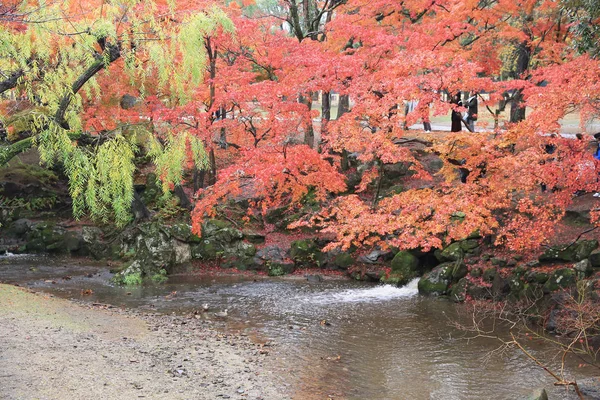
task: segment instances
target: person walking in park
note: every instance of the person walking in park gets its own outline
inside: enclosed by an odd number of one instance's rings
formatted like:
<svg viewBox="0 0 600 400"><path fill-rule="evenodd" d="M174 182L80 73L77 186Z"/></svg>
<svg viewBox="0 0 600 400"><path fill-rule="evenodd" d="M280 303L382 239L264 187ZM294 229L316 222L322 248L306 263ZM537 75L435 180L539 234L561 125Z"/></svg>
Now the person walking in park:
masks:
<svg viewBox="0 0 600 400"><path fill-rule="evenodd" d="M475 132L475 121L477 121L478 107L477 93L475 93L469 97L466 102L465 106L467 107L467 111L466 124L471 132Z"/></svg>
<svg viewBox="0 0 600 400"><path fill-rule="evenodd" d="M458 132L462 131L462 117L461 112L453 108L451 116L451 132ZM451 101L451 103L455 106L461 107L463 105L461 99L461 93L457 92Z"/></svg>

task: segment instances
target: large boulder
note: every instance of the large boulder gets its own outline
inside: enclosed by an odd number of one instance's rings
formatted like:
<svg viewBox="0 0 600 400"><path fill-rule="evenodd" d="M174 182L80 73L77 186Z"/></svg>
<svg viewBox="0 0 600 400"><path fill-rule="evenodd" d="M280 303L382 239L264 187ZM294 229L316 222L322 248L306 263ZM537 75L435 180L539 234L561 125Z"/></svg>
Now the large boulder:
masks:
<svg viewBox="0 0 600 400"><path fill-rule="evenodd" d="M250 230L246 230L242 231L244 239L251 243L259 244L265 242L265 235L259 232L254 231Z"/></svg>
<svg viewBox="0 0 600 400"><path fill-rule="evenodd" d="M25 236L26 242L23 249L28 252L44 252L60 254L67 254L87 255L83 248L84 242L82 233L74 231L69 231L62 227L51 223L44 222L29 227Z"/></svg>
<svg viewBox="0 0 600 400"><path fill-rule="evenodd" d="M511 288L510 287L508 280L502 277L500 273L493 274L491 292L494 297L501 297L509 293Z"/></svg>
<svg viewBox="0 0 600 400"><path fill-rule="evenodd" d="M327 268L334 269L348 270L351 266L355 264L354 257L348 252L343 251L339 250L332 250L324 254L325 260L325 264Z"/></svg>
<svg viewBox="0 0 600 400"><path fill-rule="evenodd" d="M365 255L360 256L359 259L360 262L368 264L373 264L377 263L381 261L385 261L393 259L394 253L390 250L384 250L376 248L369 253Z"/></svg>
<svg viewBox="0 0 600 400"><path fill-rule="evenodd" d="M448 294L449 287L452 282L456 282L467 275L468 271L466 265L462 262L448 262L439 265L426 274L419 280L418 287L420 294L429 295L443 295Z"/></svg>
<svg viewBox="0 0 600 400"><path fill-rule="evenodd" d="M202 228L202 237L205 238L209 237L220 243L229 243L243 238L243 234L241 230L234 228L232 224L228 222L214 219L210 219L203 223Z"/></svg>
<svg viewBox="0 0 600 400"><path fill-rule="evenodd" d="M595 268L600 268L600 251L595 251L590 254L589 259L590 262L592 267Z"/></svg>
<svg viewBox="0 0 600 400"><path fill-rule="evenodd" d="M577 382L579 389L584 396L585 400L600 400L600 377L595 377L591 378L582 379Z"/></svg>
<svg viewBox="0 0 600 400"><path fill-rule="evenodd" d="M465 278L461 278L456 284L452 285L451 289L449 294L451 299L455 302L463 302L466 300L468 289L471 283Z"/></svg>
<svg viewBox="0 0 600 400"><path fill-rule="evenodd" d="M550 293L559 289L568 287L576 282L576 271L572 269L568 268L564 268L556 270L543 286L544 293Z"/></svg>
<svg viewBox="0 0 600 400"><path fill-rule="evenodd" d="M532 393L525 397L521 398L521 400L548 400L548 396L546 390L542 388L534 391Z"/></svg>
<svg viewBox="0 0 600 400"><path fill-rule="evenodd" d="M524 277L526 282L536 284L543 284L547 282L549 278L549 274L545 272L541 271L531 270L527 272L526 272Z"/></svg>
<svg viewBox="0 0 600 400"><path fill-rule="evenodd" d="M594 240L582 240L570 245L553 246L546 250L538 259L542 262L553 262L564 261L568 262L579 261L589 257L595 249L597 249L599 245L598 240L592 239Z"/></svg>
<svg viewBox="0 0 600 400"><path fill-rule="evenodd" d="M82 246L86 249L86 253L97 259L104 257L106 250L106 246L102 239L103 238L103 234L102 230L96 227L88 226L84 226L81 230Z"/></svg>
<svg viewBox="0 0 600 400"><path fill-rule="evenodd" d="M391 261L391 270L389 275L382 278L383 282L400 285L405 285L412 279L418 276L419 270L419 262L418 258L408 251L399 251Z"/></svg>
<svg viewBox="0 0 600 400"><path fill-rule="evenodd" d="M252 267L266 272L271 276L278 276L288 274L294 272L294 263L289 259L287 251L280 247L275 245L271 246L267 246L258 250L253 258Z"/></svg>
<svg viewBox="0 0 600 400"><path fill-rule="evenodd" d="M460 260L464 257L465 251L461 245L461 242L454 242L449 245L442 250L436 253L436 257L442 262L449 261L455 261Z"/></svg>
<svg viewBox="0 0 600 400"><path fill-rule="evenodd" d="M234 267L244 269L251 264L251 260L257 251L253 244L243 241L244 235L239 229L234 228L232 224L228 222L214 219L203 222L202 229L202 237L198 238L194 235L190 233L189 240L191 243L191 257L195 259L210 260L226 260L223 264L226 267Z"/></svg>
<svg viewBox="0 0 600 400"><path fill-rule="evenodd" d="M156 222L136 225L136 228L122 233L110 252L122 259L131 259L126 268L115 276L115 281L128 284L136 283L139 279L152 278L165 275L172 270L174 266L188 263L192 258L193 253L190 243L192 236L189 226L181 225L166 226Z"/></svg>
<svg viewBox="0 0 600 400"><path fill-rule="evenodd" d="M21 218L15 221L11 224L8 233L13 234L18 237L22 237L28 233L33 228L35 224L30 220Z"/></svg>
<svg viewBox="0 0 600 400"><path fill-rule="evenodd" d="M290 249L290 256L296 265L304 267L312 266L321 267L324 260L324 256L319 247L314 239L302 239L291 242Z"/></svg>
<svg viewBox="0 0 600 400"><path fill-rule="evenodd" d="M443 295L447 294L451 279L451 267L447 265L441 264L424 275L418 282L418 289L420 294L425 295Z"/></svg>
<svg viewBox="0 0 600 400"><path fill-rule="evenodd" d="M573 265L573 267L576 272L578 278L580 279L584 279L592 275L593 271L593 268L591 263L589 259L585 259L583 260L578 262Z"/></svg>

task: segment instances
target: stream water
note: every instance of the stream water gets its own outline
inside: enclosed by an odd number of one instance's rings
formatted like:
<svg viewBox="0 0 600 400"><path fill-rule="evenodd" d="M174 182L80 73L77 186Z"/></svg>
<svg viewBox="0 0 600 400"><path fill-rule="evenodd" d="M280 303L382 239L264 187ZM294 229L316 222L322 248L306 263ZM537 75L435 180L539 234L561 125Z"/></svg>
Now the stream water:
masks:
<svg viewBox="0 0 600 400"><path fill-rule="evenodd" d="M211 312L227 310L232 327L255 333L278 343L283 359L285 380L299 393L306 394L297 398L396 399L517 399L539 387L552 387L553 380L516 349L492 354L501 345L497 339L466 340L464 333L453 328L449 322L457 320L462 306L440 299L425 298L418 295L415 281L402 288L341 280L327 280L312 284L303 279L279 279L245 276L172 276L166 284L131 288L110 285L107 267L95 266L88 261L64 260L33 256L0 256L0 282L16 283L63 297L167 313L188 313L199 310L207 303ZM560 366L555 349L543 343L525 343L533 354L554 368ZM567 371L580 378L598 374L594 369L578 368L575 360L567 363ZM566 398L563 392L555 388L550 399ZM87 289L94 291L90 296L82 294ZM500 329L499 336L508 334Z"/></svg>

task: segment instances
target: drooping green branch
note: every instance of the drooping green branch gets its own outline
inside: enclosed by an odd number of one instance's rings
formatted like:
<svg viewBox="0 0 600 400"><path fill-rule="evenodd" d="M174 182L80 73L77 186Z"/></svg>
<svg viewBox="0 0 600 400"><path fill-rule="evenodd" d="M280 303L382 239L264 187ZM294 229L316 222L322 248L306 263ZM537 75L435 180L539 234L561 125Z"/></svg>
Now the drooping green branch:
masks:
<svg viewBox="0 0 600 400"><path fill-rule="evenodd" d="M93 77L100 71L105 68L113 62L120 58L121 54L120 46L108 44L104 46L104 51L106 56L97 53L95 62L87 68L84 72L73 84L70 91L63 96L54 117L55 121L64 129L69 130L69 125L65 119L65 115L74 95L78 93L81 88ZM99 43L104 43L104 41L99 39Z"/></svg>
<svg viewBox="0 0 600 400"><path fill-rule="evenodd" d="M13 158L17 155L29 149L33 146L34 142L34 137L29 137L19 141L9 146L4 147L0 147L0 167L4 166Z"/></svg>
<svg viewBox="0 0 600 400"><path fill-rule="evenodd" d="M2 81L0 81L0 94L1 94L7 91L16 87L18 83L20 78L24 76L25 72L21 69L16 71L15 71L8 75L7 78Z"/></svg>

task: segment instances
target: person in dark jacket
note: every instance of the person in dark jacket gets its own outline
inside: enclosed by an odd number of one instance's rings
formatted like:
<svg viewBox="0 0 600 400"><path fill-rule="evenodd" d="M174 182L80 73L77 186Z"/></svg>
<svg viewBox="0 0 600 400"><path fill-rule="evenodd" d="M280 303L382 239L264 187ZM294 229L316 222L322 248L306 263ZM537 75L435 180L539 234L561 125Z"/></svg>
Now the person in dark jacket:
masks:
<svg viewBox="0 0 600 400"><path fill-rule="evenodd" d="M594 157L596 160L600 160L600 132L593 134L594 139L597 141L597 145L596 149L594 153ZM600 192L597 192L593 194L593 197L600 197Z"/></svg>
<svg viewBox="0 0 600 400"><path fill-rule="evenodd" d="M466 123L469 128L471 132L475 132L475 121L477 121L478 107L478 103L477 96L478 95L474 94L468 98L465 105L467 108L467 114Z"/></svg>
<svg viewBox="0 0 600 400"><path fill-rule="evenodd" d="M460 112L454 109L453 108L451 116L451 132L458 132L462 131L462 116ZM459 91L452 99L451 103L456 106L462 106L461 95Z"/></svg>

